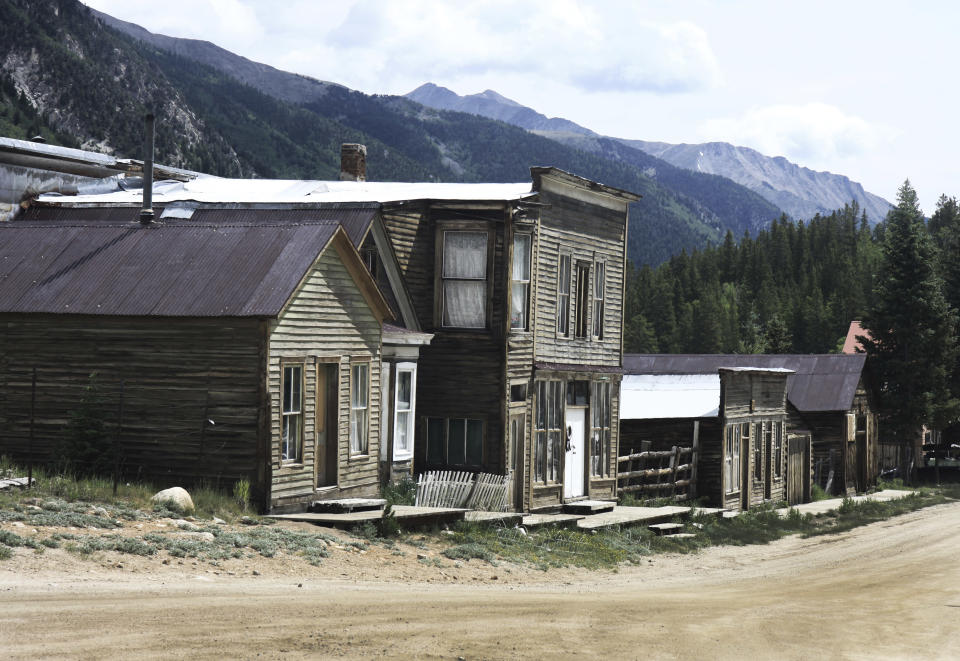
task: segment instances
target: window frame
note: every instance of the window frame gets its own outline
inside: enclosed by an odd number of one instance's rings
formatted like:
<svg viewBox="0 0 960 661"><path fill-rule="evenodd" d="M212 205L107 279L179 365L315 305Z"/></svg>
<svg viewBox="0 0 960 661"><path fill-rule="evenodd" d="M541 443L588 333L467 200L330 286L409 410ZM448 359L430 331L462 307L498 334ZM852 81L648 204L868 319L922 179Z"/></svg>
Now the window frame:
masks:
<svg viewBox="0 0 960 661"><path fill-rule="evenodd" d="M491 325L491 312L493 288L492 281L495 247L495 229L491 223L484 221L438 221L435 230L434 300L434 327L446 330L469 332L489 332ZM486 234L485 257L485 278L448 278L443 276L445 244L445 236L446 232L481 233ZM444 324L445 306L445 284L447 280L459 282L484 282L483 315L484 321L482 326L458 326Z"/></svg>
<svg viewBox="0 0 960 661"><path fill-rule="evenodd" d="M510 332L527 332L531 329L530 317L531 309L530 298L533 270L533 234L529 232L516 232L513 236L513 243L510 269L510 293L509 300ZM517 239L527 239L527 280L518 280L514 278L517 255ZM519 325L514 325L514 287L524 287L525 292L523 304L522 319L523 323Z"/></svg>
<svg viewBox="0 0 960 661"><path fill-rule="evenodd" d="M564 432L566 392L566 381L554 379L543 379L535 382L534 439L532 445L534 483L541 485L553 485L562 483L563 479Z"/></svg>
<svg viewBox="0 0 960 661"><path fill-rule="evenodd" d="M593 316L591 327L591 336L594 340L604 340L604 326L606 295L606 261L598 259L594 261L593 288L593 300L591 305Z"/></svg>
<svg viewBox="0 0 960 661"><path fill-rule="evenodd" d="M590 386L591 438L592 445L590 454L591 478L607 478L611 476L610 465L610 460L612 428L612 389L610 381L593 381Z"/></svg>
<svg viewBox="0 0 960 661"><path fill-rule="evenodd" d="M349 395L349 451L351 457L367 456L369 452L370 423L371 366L371 360L361 360L350 362ZM364 369L366 373L366 379L365 398L363 406L356 406L354 397L357 392L355 386L357 369ZM356 439L355 411L363 411L363 433Z"/></svg>
<svg viewBox="0 0 960 661"><path fill-rule="evenodd" d="M783 457L784 423L781 421L774 423L775 426L773 439L774 447L773 455L775 460L774 467L774 477L778 479L783 477Z"/></svg>
<svg viewBox="0 0 960 661"><path fill-rule="evenodd" d="M409 460L413 458L414 440L414 426L416 403L417 363L411 362L400 362L395 364L393 369L395 382L393 409L393 461ZM410 374L410 397L409 408L405 410L400 409L400 374ZM399 419L400 413L407 413L407 434L408 448L404 450L399 449L398 442L400 426Z"/></svg>
<svg viewBox="0 0 960 661"><path fill-rule="evenodd" d="M741 424L735 423L727 426L724 450L724 494L729 495L740 493L742 484L741 463L742 438L741 433Z"/></svg>
<svg viewBox="0 0 960 661"><path fill-rule="evenodd" d="M591 331L589 313L591 301L591 262L584 260L577 260L575 267L576 280L574 308L574 338L579 339L588 339ZM584 277L581 283L581 273Z"/></svg>
<svg viewBox="0 0 960 661"><path fill-rule="evenodd" d="M557 285L557 322L556 331L558 337L570 338L570 314L572 287L572 270L573 258L571 253L561 252L558 258ZM564 288L564 275L566 284Z"/></svg>
<svg viewBox="0 0 960 661"><path fill-rule="evenodd" d="M280 460L282 466L302 465L304 451L306 370L304 362L296 361L282 361L280 365L281 378L280 389ZM286 399L286 388L288 382L287 369L292 370L299 370L299 411L286 411L287 406ZM287 418L294 418L296 422L297 436L293 457L286 456L284 433Z"/></svg>
<svg viewBox="0 0 960 661"><path fill-rule="evenodd" d="M481 418L452 417L448 418L436 416L426 417L427 425L427 464L433 466L437 465L454 466L469 469L483 468L486 452L486 442L487 424L485 419ZM454 440L451 431L454 423L459 421L463 422L464 435L463 440L464 446L463 451L464 463L455 463L451 462L450 443ZM438 421L442 423L442 434L441 445L443 453L442 461L438 462L430 454L430 441L429 437L431 421ZM467 447L469 440L470 423L478 423L480 427L480 455L478 463L467 463L468 456Z"/></svg>

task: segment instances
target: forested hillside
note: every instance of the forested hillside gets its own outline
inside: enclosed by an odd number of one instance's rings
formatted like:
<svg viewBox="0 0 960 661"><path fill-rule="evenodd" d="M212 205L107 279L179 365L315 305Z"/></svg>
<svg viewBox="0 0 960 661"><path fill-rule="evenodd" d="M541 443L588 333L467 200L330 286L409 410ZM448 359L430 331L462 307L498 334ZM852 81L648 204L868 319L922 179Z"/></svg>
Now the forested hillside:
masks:
<svg viewBox="0 0 960 661"><path fill-rule="evenodd" d="M198 63L112 29L76 0L0 0L0 133L21 139L40 133L50 142L137 157L142 145L142 115L150 108L157 116L157 161L226 176L255 177L327 178L337 176L340 142L361 142L368 145L368 174L373 180L495 181L528 181L530 165L552 165L615 186L641 193L644 200L632 206L628 251L634 263L658 263L682 250L690 251L720 241L725 230L763 222L758 217L779 215L774 207L730 204L732 182L699 187L680 180L668 183L647 175L643 166L615 153L588 152L541 137L505 123L472 115L428 109L402 97L371 96L333 85L304 105L290 103L243 84L220 69Z"/></svg>

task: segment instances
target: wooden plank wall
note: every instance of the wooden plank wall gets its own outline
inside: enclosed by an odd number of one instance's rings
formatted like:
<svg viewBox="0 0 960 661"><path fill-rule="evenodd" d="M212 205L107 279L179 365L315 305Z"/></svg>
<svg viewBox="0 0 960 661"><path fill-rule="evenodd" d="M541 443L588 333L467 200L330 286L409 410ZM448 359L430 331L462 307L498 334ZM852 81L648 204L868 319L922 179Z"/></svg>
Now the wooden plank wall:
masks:
<svg viewBox="0 0 960 661"><path fill-rule="evenodd" d="M550 192L542 192L539 200L551 206L541 211L536 281L537 296L536 315L536 359L540 361L621 367L622 299L624 270L623 255L627 214ZM588 328L592 330L594 263L596 259L606 260L606 275L604 336L602 340L574 337L574 302L576 298L576 261L581 260L591 262L588 299ZM571 282L570 337L557 337L557 294L559 259L561 252L572 255L573 264Z"/></svg>
<svg viewBox="0 0 960 661"><path fill-rule="evenodd" d="M3 315L0 322L0 452L25 462L29 427L31 370L37 367L37 395L35 421L35 455L40 462L55 459L54 449L64 438L71 411L77 410L91 374L95 373L106 397L106 416L112 427L119 415L119 382L123 380L122 470L126 475L167 484L192 484L200 481L224 487L241 478L250 479L256 489L261 329L257 319L128 318L61 315Z"/></svg>
<svg viewBox="0 0 960 661"><path fill-rule="evenodd" d="M321 496L326 498L370 496L378 492L381 327L334 248L329 247L270 332L268 378L271 406L271 461L273 472L271 491L271 507L282 507L318 498L314 488L316 436L315 429L317 363L331 359L339 365L338 489L324 491ZM281 364L286 361L305 364L303 463L283 466L280 459L281 413ZM370 361L368 451L365 455L351 456L349 447L350 361Z"/></svg>

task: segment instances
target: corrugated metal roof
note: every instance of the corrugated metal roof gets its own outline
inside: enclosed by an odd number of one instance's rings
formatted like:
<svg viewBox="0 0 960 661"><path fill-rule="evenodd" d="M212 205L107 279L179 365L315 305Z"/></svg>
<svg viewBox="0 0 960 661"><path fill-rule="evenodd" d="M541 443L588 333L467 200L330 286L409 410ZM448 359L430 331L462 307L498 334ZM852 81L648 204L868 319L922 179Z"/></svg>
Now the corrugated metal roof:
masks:
<svg viewBox="0 0 960 661"><path fill-rule="evenodd" d="M302 208L207 208L201 207L194 210L189 220L176 221L186 223L211 223L233 225L265 225L324 221L341 223L354 246L359 247L366 236L377 212L377 205L357 204ZM63 206L32 206L24 211L17 222L32 221L55 221L63 223L90 224L97 222L132 223L139 221L140 205L134 206L75 207ZM158 218L164 207L158 204L153 208Z"/></svg>
<svg viewBox="0 0 960 661"><path fill-rule="evenodd" d="M620 419L696 418L715 417L719 415L720 388L719 372L713 374L645 375L625 375L621 383Z"/></svg>
<svg viewBox="0 0 960 661"><path fill-rule="evenodd" d="M712 374L722 367L783 368L796 372L787 377L787 396L791 404L799 411L836 411L849 409L852 405L857 386L862 376L866 360L866 354L822 354L816 355L794 354L624 354L624 368L626 374Z"/></svg>
<svg viewBox="0 0 960 661"><path fill-rule="evenodd" d="M75 223L18 221L0 224L0 312L140 316L274 316L278 314L318 255L322 252L340 225L334 221L303 221L298 223L254 224L200 223L191 219L147 226L126 222Z"/></svg>

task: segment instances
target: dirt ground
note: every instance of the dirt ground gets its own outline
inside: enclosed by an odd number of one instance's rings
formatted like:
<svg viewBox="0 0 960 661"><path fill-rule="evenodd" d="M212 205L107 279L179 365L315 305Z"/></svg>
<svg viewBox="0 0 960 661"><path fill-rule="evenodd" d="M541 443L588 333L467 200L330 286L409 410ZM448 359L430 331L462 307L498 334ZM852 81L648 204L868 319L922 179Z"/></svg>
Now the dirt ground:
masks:
<svg viewBox="0 0 960 661"><path fill-rule="evenodd" d="M285 557L206 562L100 553L85 559L57 548L40 555L23 547L0 565L0 657L7 659L68 658L420 658L795 659L939 659L960 657L960 502L926 509L837 535L802 539L793 536L765 546L716 547L694 555L656 556L641 566L623 567L617 572L568 569L547 571L481 562L431 564L436 549L402 545L398 548L338 549L318 567Z"/></svg>

